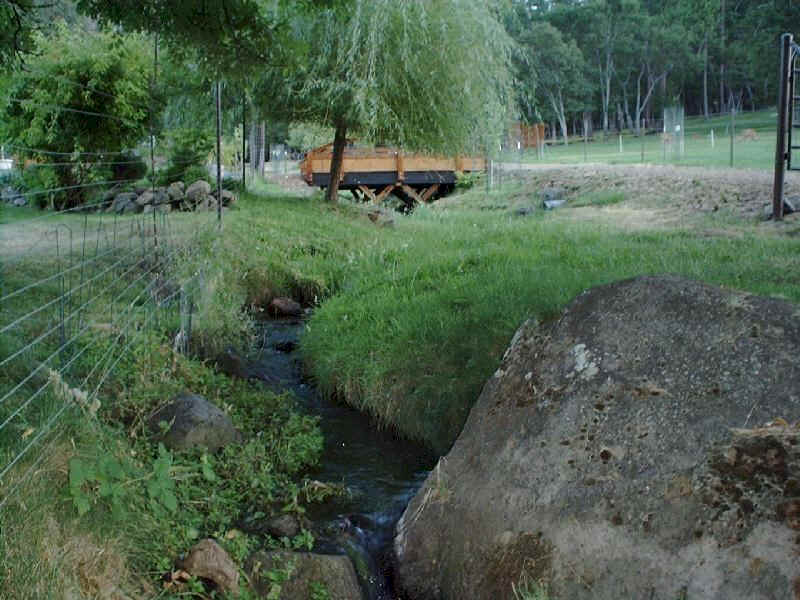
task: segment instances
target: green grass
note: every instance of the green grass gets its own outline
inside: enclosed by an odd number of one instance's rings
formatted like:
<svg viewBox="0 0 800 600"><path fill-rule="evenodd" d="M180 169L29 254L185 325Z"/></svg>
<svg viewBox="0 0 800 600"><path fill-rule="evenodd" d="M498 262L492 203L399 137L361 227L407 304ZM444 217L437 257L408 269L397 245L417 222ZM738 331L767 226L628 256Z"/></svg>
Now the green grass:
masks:
<svg viewBox="0 0 800 600"><path fill-rule="evenodd" d="M574 222L560 214L539 212L527 218L514 217L505 210L476 210L470 206L486 208L483 189L474 189L456 201L421 209L409 217L395 216L395 228L377 228L359 207L344 203L331 208L317 198L290 198L264 186L242 201L240 210L226 216L225 235L209 245L196 248L192 257L209 266L202 320L198 318L197 335L212 346L228 339L245 320L241 306L251 306L257 311L276 295L288 294L316 309L302 341L308 370L323 393L341 399L375 416L380 422L443 453L455 439L485 380L496 368L511 336L525 318L550 319L570 300L588 287L642 274L673 273L726 286L800 301L800 287L792 275L800 265L800 239L763 235L752 225L736 219L737 236L708 236L697 230L623 232L612 227ZM612 207L623 198L617 193L600 191L581 200L588 205ZM727 223L701 216L718 229ZM490 194L501 204L503 190Z"/></svg>
<svg viewBox="0 0 800 600"><path fill-rule="evenodd" d="M620 152L619 136L613 133L603 142L602 131L595 131L594 138L585 145L581 137L571 138L568 147L561 142L547 144L543 160L538 157L535 150L522 153L508 152L501 158L507 162L575 164L585 162L595 162L613 164L634 164L641 163L707 167L730 167L730 117L718 116L706 120L701 117L688 117L685 122L684 155L679 157L676 148L671 155L669 147L665 156L665 145L660 134L646 135L644 140L628 133L622 134L622 152ZM736 114L735 120L734 167L741 168L773 169L774 163L777 116L774 109ZM747 129L753 129L757 135L756 140L742 139L741 134ZM710 145L712 128L714 132L714 146ZM644 160L642 160L642 142L644 142Z"/></svg>
<svg viewBox="0 0 800 600"><path fill-rule="evenodd" d="M800 241L746 236L740 239L701 237L685 232L627 234L612 229L558 222L551 216L522 219L476 212L429 210L408 219L386 245L363 262L359 275L315 313L302 344L313 372L323 391L343 398L443 453L454 441L485 380L494 371L515 329L527 318L545 320L554 317L569 300L589 287L642 274L673 273L728 286L800 300L800 289L795 278L786 275L800 266Z"/></svg>
<svg viewBox="0 0 800 600"><path fill-rule="evenodd" d="M298 547L311 539L307 533L296 540L270 540L238 531L240 517L259 513L262 518L284 511L303 512L303 498L313 498L317 490L303 481L304 470L318 461L323 442L315 419L299 415L293 398L268 392L262 387L220 375L206 362L175 354L170 346L177 327L177 303L156 313L147 293L137 298L149 277L124 293L119 292L143 272L138 251L75 298L65 312L94 297L80 317L81 324L101 324L78 336L63 357L56 357L48 366L64 368L69 386L90 393L98 386L97 405L81 401L80 394L55 384L39 388L48 381L48 369L41 372L0 404L0 469L16 456L41 432L44 436L0 482L0 500L8 501L0 510L0 595L4 598L153 597L160 593L159 577L173 569L176 559L201 537L216 537L240 565L255 546ZM211 456L198 451L164 452L147 433L143 422L152 411L185 389L202 395L229 414L245 440ZM3 294L18 290L67 266L48 247L31 251L27 250L3 268ZM1 357L7 357L58 324L58 303L25 319L0 335ZM42 340L0 369L0 397L10 391L62 343L59 332ZM3 302L2 325L10 323L59 296L62 283L57 277ZM214 247L218 235L207 233L190 240L190 248L163 266L174 274L193 263L192 274L205 272L201 261L187 258L196 246ZM81 234L85 219L80 214L43 219ZM92 367L109 363L107 349L120 358L106 379ZM45 434L49 420L66 404L67 408L57 425L58 436ZM1 232L24 237L28 223L17 220ZM127 311L130 320L122 330L109 315ZM118 257L110 257L91 267L87 280ZM199 223L192 215L178 215L174 225ZM81 329L77 318L67 326L67 338ZM79 273L73 270L67 288L77 289ZM90 233L100 218L94 214L88 218ZM198 275L196 286L202 290L207 280ZM173 598L178 595L164 592L158 597Z"/></svg>
<svg viewBox="0 0 800 600"><path fill-rule="evenodd" d="M290 295L315 309L302 342L308 369L322 391L374 415L379 421L444 453L451 444L518 325L526 319L551 320L575 295L592 286L642 274L674 273L738 289L800 301L800 238L764 234L754 225L735 219L736 236L704 236L702 226L692 230L624 232L612 227L568 220L568 211L516 217L499 207L510 188L493 192L487 201L481 189L473 189L455 201L422 208L410 217L395 216L395 227L376 227L361 206L328 206L318 198L291 198L259 183L225 218L223 234L199 235L173 267L184 275L200 272L196 286L195 339L209 355L226 344L248 345L251 320L276 295ZM241 499L253 497L239 483L253 480L252 466L271 464L278 470L256 476L277 502L292 504L296 468L274 449L284 447L281 430L297 441L301 466L313 459L314 431L291 421L292 410L285 400L254 401L251 391L220 378L200 363L177 358L157 337L144 339L104 388L100 428L69 430L66 443L41 468L49 485L35 483L3 517L2 578L20 587L35 579L56 582L60 572L80 584L69 564L52 563L47 556L71 556L63 547L86 535L102 548L111 532L125 543L113 547L140 581L152 581L196 535L224 535L230 528ZM132 486L133 517L118 525L110 499L99 495L100 484L88 482L91 512L78 518L68 486L69 458L100 462L104 456L117 457L135 477L150 478L160 454L141 434L141 417L158 402L184 386L229 406L242 428L249 430L271 423L267 446L246 449L211 466L215 473L227 473L225 484L205 482L201 456L173 455L172 469L178 503L188 508L180 516L152 513L137 507L147 503L147 486ZM623 199L618 193L598 191L581 202L611 210ZM10 272L17 285L46 271L46 265L32 260L27 269ZM48 514L58 522L60 544L48 545ZM250 541L231 542L231 551L243 556ZM4 385L19 374L6 373ZM26 538L46 541L24 545ZM21 340L2 340L12 346Z"/></svg>

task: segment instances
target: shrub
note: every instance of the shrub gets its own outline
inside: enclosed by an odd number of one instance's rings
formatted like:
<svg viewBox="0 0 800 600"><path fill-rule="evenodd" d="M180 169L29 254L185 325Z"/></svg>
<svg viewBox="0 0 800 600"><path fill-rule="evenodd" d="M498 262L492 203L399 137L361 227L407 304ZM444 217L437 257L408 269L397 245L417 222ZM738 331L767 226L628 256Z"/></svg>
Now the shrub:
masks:
<svg viewBox="0 0 800 600"><path fill-rule="evenodd" d="M190 183L199 179L208 179L209 175L205 165L209 155L213 148L213 137L209 130L194 128L180 128L171 132L169 137L168 150L169 164L163 176L166 183L181 180Z"/></svg>
<svg viewBox="0 0 800 600"><path fill-rule="evenodd" d="M125 35L109 32L73 32L65 25L56 27L46 36L37 35L37 53L30 58L26 70L20 70L7 77L7 99L0 103L0 120L4 121L4 133L14 143L38 150L30 152L28 158L50 163L56 152L61 164L54 171L59 187L72 188L49 198L60 209L82 204L93 189L89 184L109 179L112 174L106 163L117 162L119 152L134 145L146 134L150 119L150 111L144 108L153 102L150 92L150 44L143 35Z"/></svg>

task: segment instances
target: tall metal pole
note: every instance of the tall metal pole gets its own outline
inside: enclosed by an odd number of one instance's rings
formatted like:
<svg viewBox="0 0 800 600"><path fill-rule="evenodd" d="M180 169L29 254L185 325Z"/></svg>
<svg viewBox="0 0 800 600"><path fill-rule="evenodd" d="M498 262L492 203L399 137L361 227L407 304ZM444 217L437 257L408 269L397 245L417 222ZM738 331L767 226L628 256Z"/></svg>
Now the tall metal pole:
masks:
<svg viewBox="0 0 800 600"><path fill-rule="evenodd" d="M217 177L217 209L218 223L221 228L222 224L222 178L221 155L221 83L217 80L216 87L216 155Z"/></svg>
<svg viewBox="0 0 800 600"><path fill-rule="evenodd" d="M242 101L242 173L242 190L245 191L246 189L246 165L245 161L246 147L246 99L243 94Z"/></svg>
<svg viewBox="0 0 800 600"><path fill-rule="evenodd" d="M150 91L151 96L150 101L150 147L151 169L151 182L153 222L154 241L154 245L158 247L157 224L156 213L158 206L156 203L156 177L154 155L155 136L154 125L154 97L157 78L158 56L158 37L156 33L154 37L154 51L153 72Z"/></svg>
<svg viewBox="0 0 800 600"><path fill-rule="evenodd" d="M776 143L775 166L773 190L773 204L772 219L781 221L783 217L784 182L787 149L786 142L788 123L789 93L789 85L793 36L787 33L781 37L781 59L779 77L778 117Z"/></svg>
<svg viewBox="0 0 800 600"><path fill-rule="evenodd" d="M735 115L736 109L733 103L733 99L731 99L732 103L730 109L730 167L734 167L734 155L735 133Z"/></svg>

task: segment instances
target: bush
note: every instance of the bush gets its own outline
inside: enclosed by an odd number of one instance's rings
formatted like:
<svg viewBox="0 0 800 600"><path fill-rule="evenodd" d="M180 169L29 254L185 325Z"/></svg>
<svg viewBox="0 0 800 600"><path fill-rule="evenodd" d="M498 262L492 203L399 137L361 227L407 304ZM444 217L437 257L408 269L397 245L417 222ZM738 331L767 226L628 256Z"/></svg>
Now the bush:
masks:
<svg viewBox="0 0 800 600"><path fill-rule="evenodd" d="M163 179L167 184L176 181L184 181L188 184L199 179L208 179L209 175L205 165L209 155L213 148L214 139L210 131L196 128L182 128L172 131L169 138L168 153L169 164L163 175Z"/></svg>
<svg viewBox="0 0 800 600"><path fill-rule="evenodd" d="M480 172L469 172L463 173L457 173L455 188L464 191L472 188L483 179L483 174Z"/></svg>
<svg viewBox="0 0 800 600"><path fill-rule="evenodd" d="M119 163L112 166L112 174L111 179L115 181L128 181L141 179L148 173L148 168L142 157L134 153L130 152L119 155L114 162Z"/></svg>
<svg viewBox="0 0 800 600"><path fill-rule="evenodd" d="M58 209L81 205L95 188L89 184L110 179L112 171L99 163L117 162L121 149L132 147L146 134L150 119L150 112L141 108L152 103L150 91L150 44L143 35L122 35L110 32L73 32L65 25L56 27L46 35L36 36L37 52L29 58L26 71L19 70L7 77L3 96L15 99L0 103L0 115L5 135L11 142L37 150L28 153L27 158L50 164L56 152L62 165L56 168L57 185L45 186L72 188L48 198Z"/></svg>
<svg viewBox="0 0 800 600"><path fill-rule="evenodd" d="M9 180L9 185L23 193L35 194L28 197L29 204L42 208L64 203L67 191L45 193L45 192L59 187L59 178L52 167L38 167L34 165L15 172Z"/></svg>

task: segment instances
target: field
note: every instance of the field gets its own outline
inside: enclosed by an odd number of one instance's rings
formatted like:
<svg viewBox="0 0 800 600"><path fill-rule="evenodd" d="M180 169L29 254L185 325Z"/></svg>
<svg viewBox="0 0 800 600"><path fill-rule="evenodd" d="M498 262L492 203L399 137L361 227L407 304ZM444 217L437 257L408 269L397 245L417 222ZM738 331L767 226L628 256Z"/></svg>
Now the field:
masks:
<svg viewBox="0 0 800 600"><path fill-rule="evenodd" d="M405 216L384 211L378 220L369 218L375 207L353 204L342 196L338 205L329 205L285 175L253 184L236 209L225 213L223 230L190 237L190 251L175 256L168 273L179 280L202 273L194 294L193 349L208 357L229 344L247 350L252 325L273 297L288 294L313 310L302 344L308 374L322 392L374 415L377 423L444 453L452 443L487 377L495 370L514 331L525 319L550 320L576 295L592 286L642 274L671 273L800 303L800 218L791 214L780 224L759 217L771 191L768 171L612 165L563 166L530 164L526 170L503 173L502 183L488 193L483 183ZM68 476L73 460L100 461L104 451L114 455L135 480L152 478L161 455L120 414L141 416L180 387L191 386L226 404L243 425L265 417L263 411L292 411L287 399L273 398L263 407L250 389L213 373L208 364L175 357L169 345L178 322L167 318L130 347L130 351L100 390L100 427L86 427L85 411L67 423L63 440L54 442L29 483L13 472L0 485L0 498L20 484L4 518L3 575L11 585L26 586L38 580L33 596L55 588L59 578L83 593L98 593L100 583L85 582L86 558L74 548L87 544L114 555L116 574L103 573L115 587L144 589L197 534L226 532L244 497L235 477L215 505L200 502L208 488L187 483L201 465L196 456L173 455L172 486L179 510L150 514L144 490L125 483L123 498L142 527L112 545L108 532L118 530L113 504L84 487L92 508L79 518ZM35 251L44 231L19 218L42 215L6 210L4 228L16 248L34 247L6 273L5 286L19 286L48 272L48 254ZM90 232L97 226L98 215L58 216L57 229ZM39 425L23 420L8 430L10 456ZM287 474L260 482L281 498L299 490ZM314 423L288 432L311 449L299 460L314 463ZM560 188L568 203L556 211L541 210L543 189ZM240 469L243 476L254 477L234 454L214 463L219 472ZM104 335L94 336L98 347L76 366L80 376L104 348ZM176 239L192 222L192 215L174 215ZM99 312L87 313L85 321L103 323L109 304L101 299ZM248 449L277 464L276 445ZM4 372L0 389L7 389L27 366ZM280 444L284 423L275 421L274 444ZM243 556L253 541L246 537L234 550ZM800 180L788 178L789 193L800 193ZM57 570L49 558L56 552L66 557ZM42 411L54 411L59 399L49 398ZM15 348L26 340L6 337L3 342ZM29 547L21 541L32 537L43 541ZM34 333L49 323L46 319L34 324ZM142 460L127 464L131 452ZM146 305L134 306L146 318ZM19 464L27 469L32 456Z"/></svg>
<svg viewBox="0 0 800 600"><path fill-rule="evenodd" d="M622 134L620 152L620 136L612 132L604 142L602 131L595 130L593 138L585 144L581 136L569 139L569 145L564 146L561 138L556 142L547 142L543 157L539 157L534 149L523 153L507 152L500 157L503 161L513 163L537 163L576 164L583 163L632 164L665 164L687 166L730 167L731 137L731 121L728 115L711 117L708 121L701 117L687 117L685 121L684 145L682 154L676 143L658 133L651 133L642 138L626 133ZM752 112L746 112L735 115L734 132L734 167L743 168L772 169L774 165L776 126L777 115L775 109ZM711 134L712 129L714 133L713 146Z"/></svg>

